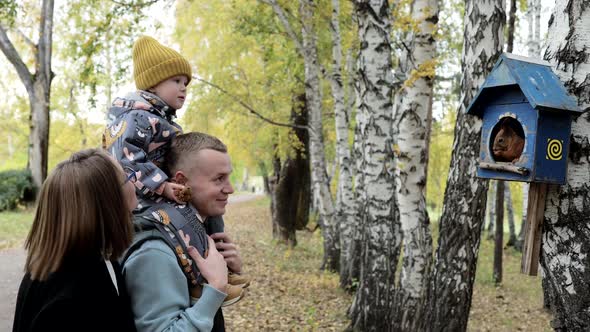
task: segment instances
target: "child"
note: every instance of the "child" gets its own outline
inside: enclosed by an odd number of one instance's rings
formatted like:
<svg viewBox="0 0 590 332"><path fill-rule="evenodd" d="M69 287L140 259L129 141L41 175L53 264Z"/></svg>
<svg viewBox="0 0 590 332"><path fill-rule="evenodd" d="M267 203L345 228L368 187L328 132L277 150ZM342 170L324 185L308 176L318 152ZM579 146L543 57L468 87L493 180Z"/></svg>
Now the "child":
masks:
<svg viewBox="0 0 590 332"><path fill-rule="evenodd" d="M182 132L182 128L175 122L176 111L182 107L186 99L186 88L191 80L192 73L190 65L184 57L174 50L162 45L151 37L143 36L136 41L133 48L134 78L138 90L115 100L107 115L107 126L103 135L103 145L122 165L135 171L137 175L136 189L140 202L140 208L146 208L169 200L181 205L190 200L190 188L168 181L168 177L162 167L167 152L173 138ZM211 218L205 225L210 234L224 232L223 218ZM237 282L230 276L230 284L244 285L243 276Z"/></svg>

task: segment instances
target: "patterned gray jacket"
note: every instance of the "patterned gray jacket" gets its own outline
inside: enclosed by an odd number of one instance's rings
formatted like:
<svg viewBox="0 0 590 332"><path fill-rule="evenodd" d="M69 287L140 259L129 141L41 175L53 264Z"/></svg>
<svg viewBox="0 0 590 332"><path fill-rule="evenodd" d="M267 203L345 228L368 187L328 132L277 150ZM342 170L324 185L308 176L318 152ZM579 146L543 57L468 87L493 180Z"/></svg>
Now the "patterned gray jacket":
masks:
<svg viewBox="0 0 590 332"><path fill-rule="evenodd" d="M146 91L139 90L131 93L124 97L115 99L107 114L107 125L103 134L103 148L107 149L123 166L133 169L137 174L137 180L136 185L138 194L142 197L151 197L162 192L161 185L169 178L161 168L172 140L175 136L182 133L182 128L174 121L176 110L169 107L156 95Z"/></svg>

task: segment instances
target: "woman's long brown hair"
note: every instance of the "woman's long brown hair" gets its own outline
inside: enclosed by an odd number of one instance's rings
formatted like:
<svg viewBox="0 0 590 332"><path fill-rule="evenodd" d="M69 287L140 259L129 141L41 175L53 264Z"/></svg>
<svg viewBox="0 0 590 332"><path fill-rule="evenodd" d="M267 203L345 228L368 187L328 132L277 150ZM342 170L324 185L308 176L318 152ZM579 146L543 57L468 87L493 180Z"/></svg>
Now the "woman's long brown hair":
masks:
<svg viewBox="0 0 590 332"><path fill-rule="evenodd" d="M34 280L46 280L49 274L58 270L68 256L82 259L96 257L100 254L106 259L119 257L131 243L133 231L129 212L123 195L122 186L123 175L113 159L103 150L95 149L88 149L73 154L69 159L58 164L45 181L39 195L37 208L32 227L25 243L28 253L25 269Z"/></svg>

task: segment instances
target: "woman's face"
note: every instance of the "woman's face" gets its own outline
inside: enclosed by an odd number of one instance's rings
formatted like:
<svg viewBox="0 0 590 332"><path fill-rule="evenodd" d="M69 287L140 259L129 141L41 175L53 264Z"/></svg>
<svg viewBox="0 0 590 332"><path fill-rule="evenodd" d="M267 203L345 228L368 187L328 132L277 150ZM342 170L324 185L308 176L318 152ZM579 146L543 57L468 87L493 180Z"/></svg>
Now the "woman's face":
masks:
<svg viewBox="0 0 590 332"><path fill-rule="evenodd" d="M137 207L138 203L137 197L136 197L134 181L128 179L129 174L126 173L118 162L112 159L120 173L120 183L122 183L122 193L129 211L130 213Z"/></svg>

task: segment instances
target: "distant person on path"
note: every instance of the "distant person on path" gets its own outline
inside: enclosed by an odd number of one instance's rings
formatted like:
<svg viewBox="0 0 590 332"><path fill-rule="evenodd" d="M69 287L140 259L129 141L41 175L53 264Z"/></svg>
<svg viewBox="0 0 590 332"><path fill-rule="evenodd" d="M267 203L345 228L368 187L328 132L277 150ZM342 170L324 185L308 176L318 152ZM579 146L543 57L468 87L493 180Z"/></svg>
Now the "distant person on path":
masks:
<svg viewBox="0 0 590 332"><path fill-rule="evenodd" d="M229 196L234 190L229 180L232 167L226 146L216 138L202 133L190 133L177 136L174 140L166 159L171 181L193 188L189 205L153 204L145 207L141 206L136 210L134 222L137 231L133 244L123 260L124 277L129 291L137 329L141 331L167 331L206 330L203 326L209 323L197 314L199 310L214 314L224 301L225 294L223 289L211 283L203 285L199 278L198 271L187 273L193 265L183 252L188 251L192 256L209 255L217 248L224 257L228 267L238 279L242 270L242 263L236 246L224 232L211 235L213 239L222 241L215 243L206 234L204 229L208 219L223 216ZM212 330L224 331L223 315L219 310ZM248 281L243 281L245 287ZM232 299L226 298L226 303Z"/></svg>

